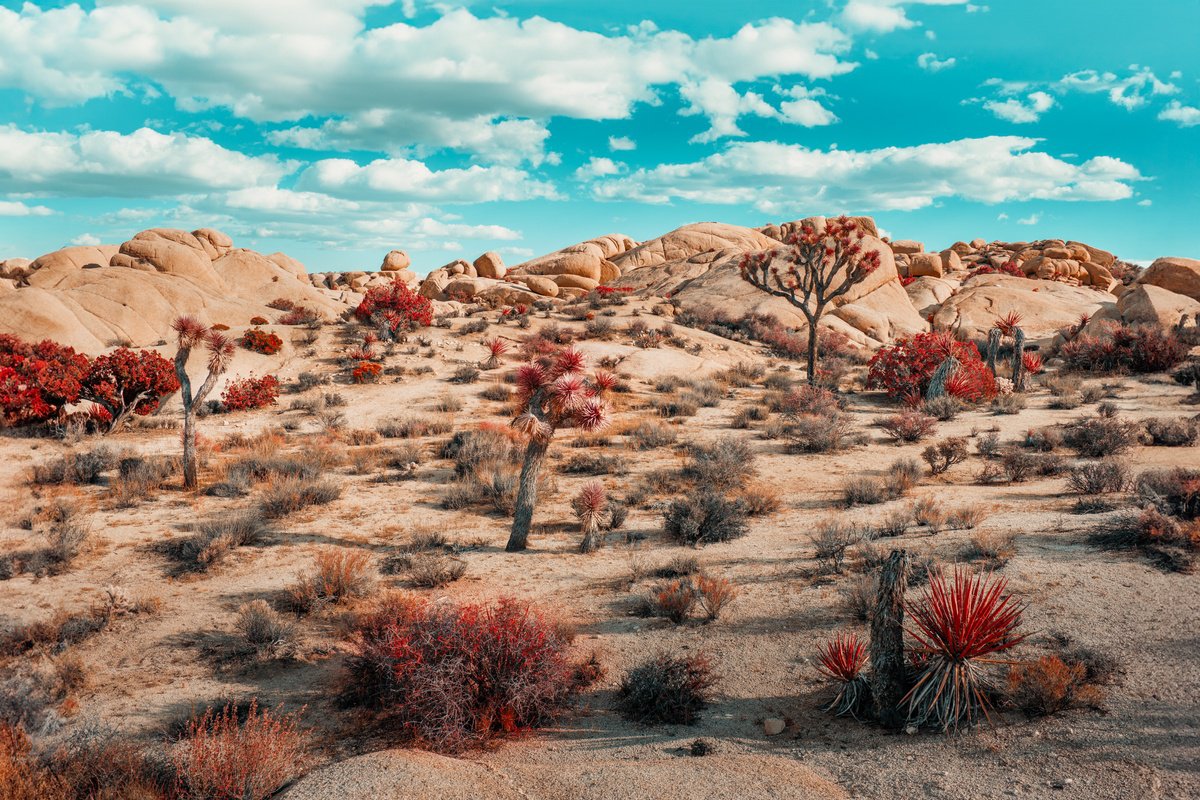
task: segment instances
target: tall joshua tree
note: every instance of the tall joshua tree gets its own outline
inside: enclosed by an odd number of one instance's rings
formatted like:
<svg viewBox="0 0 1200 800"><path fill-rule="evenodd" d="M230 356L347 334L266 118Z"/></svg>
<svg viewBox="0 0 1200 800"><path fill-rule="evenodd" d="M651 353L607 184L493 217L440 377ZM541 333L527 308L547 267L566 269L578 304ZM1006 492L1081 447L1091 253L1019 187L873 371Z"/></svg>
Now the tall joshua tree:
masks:
<svg viewBox="0 0 1200 800"><path fill-rule="evenodd" d="M519 412L512 425L529 437L519 482L512 529L506 550L512 553L526 549L528 536L537 497L537 484L542 464L552 438L558 429L572 427L588 431L598 430L608 423L610 410L603 396L614 385L610 373L598 372L586 381L581 374L586 366L584 356L576 350L564 348L543 359L520 367L517 374Z"/></svg>
<svg viewBox="0 0 1200 800"><path fill-rule="evenodd" d="M790 235L783 250L778 248L744 256L740 264L742 278L763 291L785 299L802 311L808 323L808 343L807 362L809 383L815 385L817 381L816 367L819 347L818 324L829 304L866 278L880 266L881 256L878 250L864 250L861 242L865 234L852 219L842 216L828 221L822 231L806 224L799 233Z"/></svg>
<svg viewBox="0 0 1200 800"><path fill-rule="evenodd" d="M195 428L195 408L202 403L214 387L217 379L227 368L234 352L234 344L221 333L203 325L192 317L181 316L171 324L178 337L178 348L174 361L175 372L179 383L184 412L183 441L183 459L184 485L186 489L195 489L197 485L196 433ZM208 352L208 375L194 394L186 368L193 349L202 344Z"/></svg>

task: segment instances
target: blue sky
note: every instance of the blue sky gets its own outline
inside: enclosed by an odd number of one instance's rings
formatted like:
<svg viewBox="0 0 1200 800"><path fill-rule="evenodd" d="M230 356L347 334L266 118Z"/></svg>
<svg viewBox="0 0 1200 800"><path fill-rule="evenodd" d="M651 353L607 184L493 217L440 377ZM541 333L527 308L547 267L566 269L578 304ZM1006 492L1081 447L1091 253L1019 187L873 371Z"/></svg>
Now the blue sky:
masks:
<svg viewBox="0 0 1200 800"><path fill-rule="evenodd" d="M243 246L290 253L315 270L375 268L388 249L407 249L420 272L494 248L510 263L604 233L622 232L641 240L693 221L716 220L751 225L840 212L872 214L888 233L942 247L959 238L1076 238L1113 250L1130 261L1200 253L1200 51L1178 44L1200 28L1200 2L1143 0L1134 7L1114 0L833 0L808 3L536 0L485 3L412 0L109 0L81 3L0 1L0 258L37 255L70 243L120 242L145 227L218 227Z"/></svg>

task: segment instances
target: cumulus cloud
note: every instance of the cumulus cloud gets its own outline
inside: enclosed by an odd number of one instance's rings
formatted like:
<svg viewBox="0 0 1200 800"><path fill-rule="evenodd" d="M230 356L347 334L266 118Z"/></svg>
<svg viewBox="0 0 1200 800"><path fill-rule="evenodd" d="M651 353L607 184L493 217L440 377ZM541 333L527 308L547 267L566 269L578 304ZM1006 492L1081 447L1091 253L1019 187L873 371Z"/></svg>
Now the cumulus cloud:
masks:
<svg viewBox="0 0 1200 800"><path fill-rule="evenodd" d="M1040 222L1041 217L1041 213L1034 213L1029 216L1021 218L1017 220L1018 224L1027 226L1036 225Z"/></svg>
<svg viewBox="0 0 1200 800"><path fill-rule="evenodd" d="M189 136L181 133L164 134L145 127L127 135L111 131L89 131L81 133L26 131L12 124L0 126L0 190L52 195L93 196L166 196L205 188L218 189L273 185L296 168L294 163L282 161L274 156L249 156L223 147L206 138Z"/></svg>
<svg viewBox="0 0 1200 800"><path fill-rule="evenodd" d="M1181 127L1192 127L1200 125L1200 108L1185 105L1176 99L1167 104L1165 108L1161 110L1157 117L1159 120L1175 122Z"/></svg>
<svg viewBox="0 0 1200 800"><path fill-rule="evenodd" d="M20 89L47 103L76 103L120 93L166 92L181 109L192 111L220 107L257 122L292 122L311 117L332 119L319 125L289 128L274 134L282 141L304 147L358 147L399 154L403 148L439 144L493 159L506 148L535 163L545 136L544 120L557 116L596 120L628 118L637 104L658 102L661 88L677 87L688 96L688 110L710 117L713 138L736 130L736 114L761 112L761 105L735 85L784 75L823 80L851 71L857 65L842 58L852 45L849 36L829 23L774 18L745 25L731 36L697 38L644 25L619 34L596 33L542 18L478 17L463 8L449 9L427 25L400 23L370 29L363 25L366 10L387 0L313 0L252 2L224 0L199 6L186 0L112 0L90 12L75 5L44 10L28 2L18 12L0 8L0 86Z"/></svg>
<svg viewBox="0 0 1200 800"><path fill-rule="evenodd" d="M431 170L424 162L407 159L378 159L363 166L350 159L337 158L318 161L303 169L296 182L296 189L351 199L401 200L452 203L475 203L504 200L555 199L559 196L552 184L534 179L523 170L502 166L485 167L477 165L462 169Z"/></svg>
<svg viewBox="0 0 1200 800"><path fill-rule="evenodd" d="M22 202L0 200L0 217L48 216L55 213L52 209L45 206L30 206Z"/></svg>
<svg viewBox="0 0 1200 800"><path fill-rule="evenodd" d="M609 136L608 141L609 149L615 152L630 151L636 150L637 144L631 137L623 137Z"/></svg>
<svg viewBox="0 0 1200 800"><path fill-rule="evenodd" d="M603 157L592 157L586 164L578 168L574 173L576 178L580 180L617 175L627 171L627 166L618 163L609 158Z"/></svg>
<svg viewBox="0 0 1200 800"><path fill-rule="evenodd" d="M988 203L1034 199L1057 200L1120 200L1133 194L1129 183L1142 177L1136 168L1117 159L1100 155L1077 165L1033 149L1040 140L1013 136L996 136L904 147L890 147L864 151L815 149L775 142L739 142L699 161L640 169L627 176L595 181L592 192L599 199L632 199L649 203L666 203L677 200L707 203L751 205L767 213L909 210L926 207L946 197Z"/></svg>
<svg viewBox="0 0 1200 800"><path fill-rule="evenodd" d="M96 246L102 244L102 240L93 234L89 233L84 233L77 236L71 240L71 244L82 246Z"/></svg>
<svg viewBox="0 0 1200 800"><path fill-rule="evenodd" d="M841 14L842 20L850 27L875 33L887 33L900 29L912 28L919 24L907 16L907 7L922 5L951 6L961 5L967 7L968 11L973 10L966 0L848 0Z"/></svg>
<svg viewBox="0 0 1200 800"><path fill-rule="evenodd" d="M990 111L998 118L1017 124L1021 124L1037 122L1043 113L1055 106L1056 102L1052 96L1042 90L1029 93L1025 98L1009 98L1005 100L992 100L984 102L984 108Z"/></svg>
<svg viewBox="0 0 1200 800"><path fill-rule="evenodd" d="M937 55L931 52L926 52L918 56L917 61L918 66L926 71L937 72L953 67L956 63L956 58L952 57L942 60L937 57Z"/></svg>
<svg viewBox="0 0 1200 800"><path fill-rule="evenodd" d="M808 127L828 126L837 122L839 118L818 100L827 96L826 91L819 89L812 89L802 86L796 86L780 92L790 98L780 104L779 113L781 117L793 123Z"/></svg>

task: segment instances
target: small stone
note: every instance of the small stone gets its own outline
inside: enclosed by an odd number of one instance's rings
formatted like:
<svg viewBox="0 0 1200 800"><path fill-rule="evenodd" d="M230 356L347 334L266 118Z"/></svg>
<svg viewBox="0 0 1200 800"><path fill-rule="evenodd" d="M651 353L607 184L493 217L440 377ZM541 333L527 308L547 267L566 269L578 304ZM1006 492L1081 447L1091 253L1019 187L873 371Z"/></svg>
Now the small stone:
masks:
<svg viewBox="0 0 1200 800"><path fill-rule="evenodd" d="M913 725L909 725L905 727L904 732L908 735L915 735L919 730L917 726Z"/></svg>
<svg viewBox="0 0 1200 800"><path fill-rule="evenodd" d="M763 721L763 730L766 736L774 736L783 732L786 726L785 721L779 718L768 718Z"/></svg>

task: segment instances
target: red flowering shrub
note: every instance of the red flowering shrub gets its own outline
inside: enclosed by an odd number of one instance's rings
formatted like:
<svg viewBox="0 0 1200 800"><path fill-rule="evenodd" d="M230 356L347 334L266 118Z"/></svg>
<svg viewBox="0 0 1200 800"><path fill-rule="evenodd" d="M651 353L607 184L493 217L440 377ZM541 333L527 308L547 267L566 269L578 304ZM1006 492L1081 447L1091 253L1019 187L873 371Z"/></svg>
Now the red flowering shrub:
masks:
<svg viewBox="0 0 1200 800"><path fill-rule="evenodd" d="M975 344L955 341L948 334L930 332L899 339L892 345L881 348L869 361L868 388L882 388L891 398L918 399L924 396L934 372L949 355L956 356L961 366L947 383L947 392L951 395L970 402L977 402L993 397L996 393L994 377L983 362Z"/></svg>
<svg viewBox="0 0 1200 800"><path fill-rule="evenodd" d="M359 320L380 325L393 335L410 332L418 328L430 326L433 320L432 306L429 300L408 288L401 280L396 280L389 284L370 288L355 311L355 315Z"/></svg>
<svg viewBox="0 0 1200 800"><path fill-rule="evenodd" d="M1126 325L1113 322L1102 326L1096 333L1082 333L1063 345L1059 353L1069 370L1088 372L1121 372L1148 373L1164 371L1173 367L1186 357L1188 348L1175 334L1150 325Z"/></svg>
<svg viewBox="0 0 1200 800"><path fill-rule="evenodd" d="M89 400L105 412L109 423L118 423L129 414L148 415L157 410L162 398L180 389L173 363L153 351L119 348L111 353L96 357L83 383L80 399Z"/></svg>
<svg viewBox="0 0 1200 800"><path fill-rule="evenodd" d="M90 364L87 356L49 340L31 344L10 335L0 334L0 419L6 425L15 426L41 423L57 416L64 406L78 401Z"/></svg>
<svg viewBox="0 0 1200 800"><path fill-rule="evenodd" d="M906 287L910 285L915 281L917 276L900 276L899 280L900 280L902 287Z"/></svg>
<svg viewBox="0 0 1200 800"><path fill-rule="evenodd" d="M352 370L351 374L353 382L358 384L371 383L377 382L382 372L382 367L380 364L364 360L358 362Z"/></svg>
<svg viewBox="0 0 1200 800"><path fill-rule="evenodd" d="M260 378L250 377L230 382L222 393L221 398L222 403L227 411L235 411L260 408L275 404L280 394L280 383L276 377L267 375Z"/></svg>
<svg viewBox="0 0 1200 800"><path fill-rule="evenodd" d="M249 350L263 354L270 355L278 353L282 346L282 339L275 334L264 331L257 328L253 328L244 332L241 342L242 346Z"/></svg>
<svg viewBox="0 0 1200 800"><path fill-rule="evenodd" d="M568 657L573 634L522 601L502 598L493 605L430 604L420 599L394 595L375 612L361 616L352 632L353 655L347 660L343 699L372 708L387 721L397 726L408 740L440 751L455 752L543 725L567 709L575 695L598 675L594 665L577 665Z"/></svg>
<svg viewBox="0 0 1200 800"><path fill-rule="evenodd" d="M1027 277L1019 265L1013 261L1007 261L998 268L988 265L982 265L973 270L969 273L968 278L978 275L995 274L1003 274L1023 278Z"/></svg>

